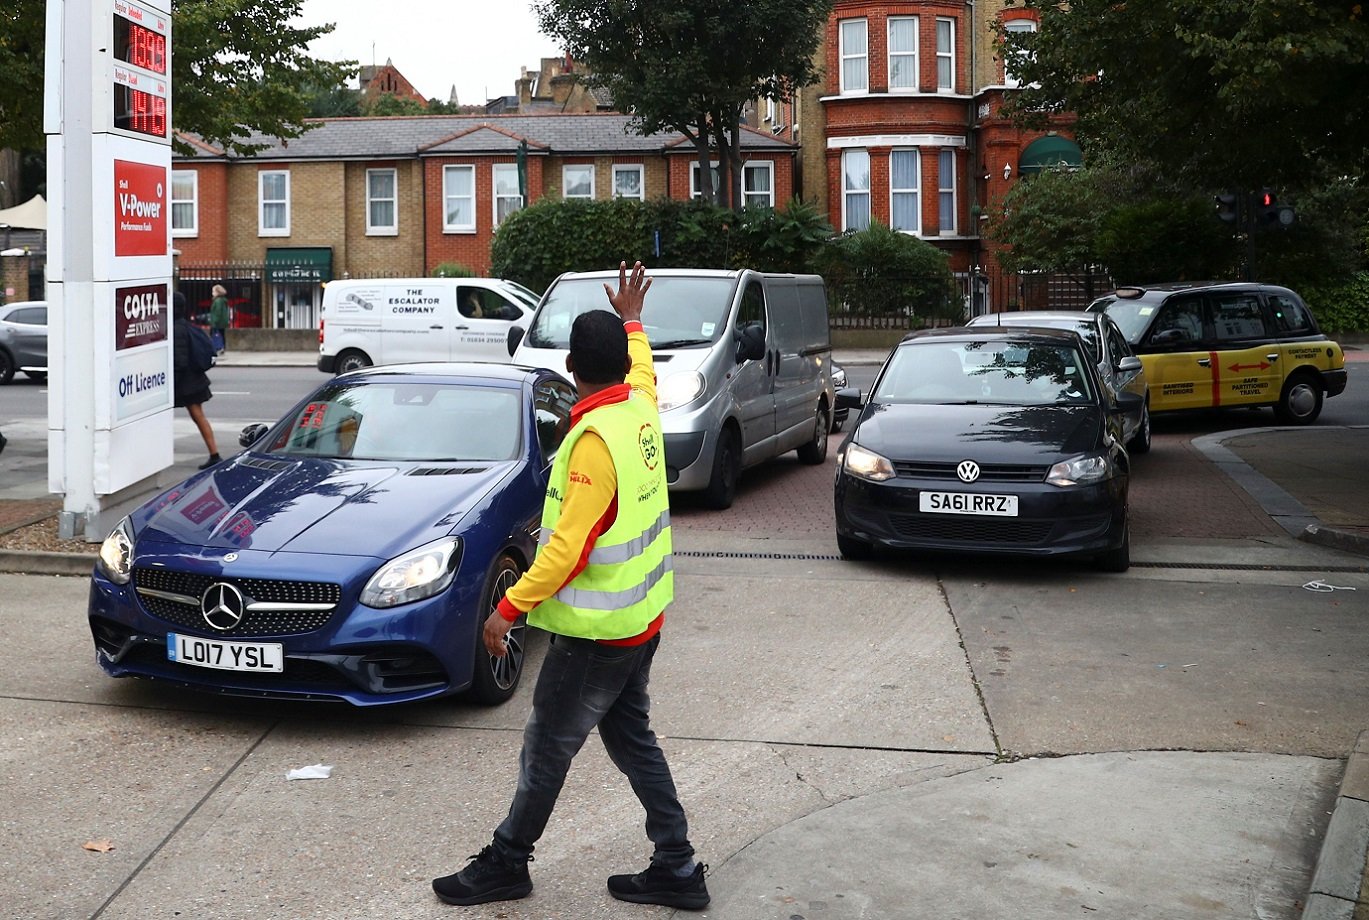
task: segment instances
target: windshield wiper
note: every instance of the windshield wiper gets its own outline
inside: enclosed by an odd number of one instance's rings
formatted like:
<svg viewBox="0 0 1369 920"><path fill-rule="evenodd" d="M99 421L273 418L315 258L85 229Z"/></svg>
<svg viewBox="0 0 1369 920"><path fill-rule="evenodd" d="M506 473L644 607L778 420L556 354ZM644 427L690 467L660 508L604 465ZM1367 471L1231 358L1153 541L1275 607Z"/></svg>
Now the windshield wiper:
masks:
<svg viewBox="0 0 1369 920"><path fill-rule="evenodd" d="M650 343L653 349L670 349L677 348L694 347L711 344L711 340L702 338L683 338Z"/></svg>

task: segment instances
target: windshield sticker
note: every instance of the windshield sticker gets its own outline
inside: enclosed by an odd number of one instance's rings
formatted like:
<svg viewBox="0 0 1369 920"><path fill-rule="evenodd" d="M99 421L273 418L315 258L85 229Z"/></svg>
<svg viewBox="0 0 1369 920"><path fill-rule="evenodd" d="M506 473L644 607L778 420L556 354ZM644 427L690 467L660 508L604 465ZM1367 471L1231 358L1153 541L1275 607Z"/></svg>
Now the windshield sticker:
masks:
<svg viewBox="0 0 1369 920"><path fill-rule="evenodd" d="M700 334L707 337L711 337L714 333L716 326L716 324L712 322L707 322L702 324Z"/></svg>
<svg viewBox="0 0 1369 920"><path fill-rule="evenodd" d="M1154 307L1141 307L1138 312L1142 316L1147 316L1151 315L1154 311Z"/></svg>

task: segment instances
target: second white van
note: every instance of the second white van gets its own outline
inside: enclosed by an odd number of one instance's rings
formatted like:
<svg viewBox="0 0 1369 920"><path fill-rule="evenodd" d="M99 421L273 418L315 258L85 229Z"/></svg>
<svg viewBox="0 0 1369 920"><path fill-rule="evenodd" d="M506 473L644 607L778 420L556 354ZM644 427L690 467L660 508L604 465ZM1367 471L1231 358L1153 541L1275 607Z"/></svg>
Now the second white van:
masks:
<svg viewBox="0 0 1369 920"><path fill-rule="evenodd" d="M511 328L527 329L537 296L520 285L494 278L402 278L394 279L339 279L325 286L320 324L318 370L328 373L341 373L372 365L438 361L509 361L507 342Z"/></svg>
<svg viewBox="0 0 1369 920"><path fill-rule="evenodd" d="M821 276L716 270L664 269L648 271L653 283L645 299L642 321L653 348L669 487L673 491L700 491L705 504L719 509L731 506L742 469L795 449L802 463L823 463L835 406L831 374L831 347L824 281ZM617 285L618 271L563 274L548 288L525 336L514 330L509 341L514 363L564 371L571 325L577 316L591 309L609 309L603 287Z"/></svg>

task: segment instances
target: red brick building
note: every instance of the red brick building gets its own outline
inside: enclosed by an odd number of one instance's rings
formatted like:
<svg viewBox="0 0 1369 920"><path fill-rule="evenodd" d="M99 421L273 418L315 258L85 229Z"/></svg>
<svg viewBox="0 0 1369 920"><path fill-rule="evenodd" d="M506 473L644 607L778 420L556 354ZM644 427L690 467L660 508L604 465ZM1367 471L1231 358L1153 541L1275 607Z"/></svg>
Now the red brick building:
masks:
<svg viewBox="0 0 1369 920"><path fill-rule="evenodd" d="M996 0L965 3L942 0L838 0L828 21L820 53L825 80L799 94L794 139L802 145L801 184L803 195L818 202L836 229L861 228L875 220L933 243L948 253L953 270L964 279L972 313L1020 304L1021 288L999 270L993 244L982 236L983 224L1014 182L1052 162L1079 163L1079 151L1068 133L1072 119L1060 118L1048 131L1026 132L1000 114L1005 98L1019 83L994 46L1003 31L1036 29L1035 14Z"/></svg>
<svg viewBox="0 0 1369 920"><path fill-rule="evenodd" d="M537 114L324 119L300 138L274 144L250 157L235 157L189 138L195 153L173 158L172 199L173 234L182 286L194 304L205 299L212 283L225 283L236 308L235 325L309 329L316 324L323 284L335 277L424 276L445 263L456 263L483 275L490 270L490 247L499 221L525 204L545 197L601 199L666 197L684 200L698 193L696 149L682 136L639 136L628 131L628 116L607 113ZM765 131L743 130L744 192L748 203L781 205L793 195L796 146ZM526 194L520 194L517 160L520 145L526 145Z"/></svg>

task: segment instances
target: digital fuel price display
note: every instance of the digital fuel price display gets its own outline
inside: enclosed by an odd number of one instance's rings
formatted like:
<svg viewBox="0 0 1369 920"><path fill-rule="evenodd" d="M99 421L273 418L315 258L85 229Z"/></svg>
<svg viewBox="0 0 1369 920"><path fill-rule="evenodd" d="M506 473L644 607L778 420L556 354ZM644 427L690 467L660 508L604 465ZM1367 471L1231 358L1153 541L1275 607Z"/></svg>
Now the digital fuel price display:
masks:
<svg viewBox="0 0 1369 920"><path fill-rule="evenodd" d="M114 128L161 139L169 138L167 103L169 85L167 80L168 60L167 18L163 15L120 0L114 0L112 55L114 59L113 114Z"/></svg>

